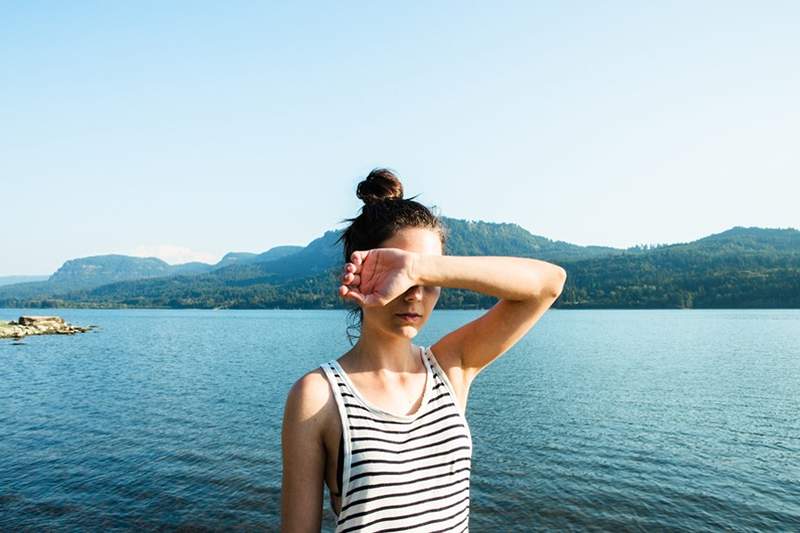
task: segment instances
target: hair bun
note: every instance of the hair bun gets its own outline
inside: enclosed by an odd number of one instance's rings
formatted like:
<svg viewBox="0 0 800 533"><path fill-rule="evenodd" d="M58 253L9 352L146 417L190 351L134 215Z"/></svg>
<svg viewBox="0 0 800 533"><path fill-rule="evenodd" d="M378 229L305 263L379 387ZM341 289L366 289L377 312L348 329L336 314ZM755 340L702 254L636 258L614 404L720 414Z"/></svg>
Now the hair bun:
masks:
<svg viewBox="0 0 800 533"><path fill-rule="evenodd" d="M398 177L390 170L382 168L376 168L370 172L364 180L358 184L356 194L358 198L368 205L388 200L403 199L403 187Z"/></svg>

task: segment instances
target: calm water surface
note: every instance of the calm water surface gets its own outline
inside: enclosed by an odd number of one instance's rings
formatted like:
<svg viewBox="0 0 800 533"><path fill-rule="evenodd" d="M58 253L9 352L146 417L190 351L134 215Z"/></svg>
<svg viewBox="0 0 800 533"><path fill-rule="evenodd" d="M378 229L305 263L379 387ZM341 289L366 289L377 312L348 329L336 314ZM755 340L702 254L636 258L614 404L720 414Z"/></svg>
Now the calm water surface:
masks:
<svg viewBox="0 0 800 533"><path fill-rule="evenodd" d="M522 341L483 371L472 385L467 413L474 440L470 528L474 531L591 530L800 531L800 310L719 311L552 311L548 312ZM41 529L51 530L102 529L277 530L279 526L281 417L287 389L301 374L348 350L343 311L0 310L0 319L15 319L21 314L57 314L78 325L98 324L99 330L82 335L29 337L20 345L0 340L0 530ZM479 312L439 310L414 343L426 345L476 316ZM326 493L325 530L333 528Z"/></svg>

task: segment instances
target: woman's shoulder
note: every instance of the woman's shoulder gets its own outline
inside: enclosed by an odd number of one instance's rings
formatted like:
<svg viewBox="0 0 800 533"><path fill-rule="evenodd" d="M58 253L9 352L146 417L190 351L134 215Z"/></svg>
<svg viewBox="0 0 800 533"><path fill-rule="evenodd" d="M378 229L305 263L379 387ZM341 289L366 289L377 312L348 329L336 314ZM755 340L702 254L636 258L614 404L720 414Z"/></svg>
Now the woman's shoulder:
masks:
<svg viewBox="0 0 800 533"><path fill-rule="evenodd" d="M322 368L318 368L311 370L296 380L290 388L287 396L285 412L286 419L299 421L314 420L320 423L320 427L325 426L326 419L332 408L335 409L335 402L327 379Z"/></svg>
<svg viewBox="0 0 800 533"><path fill-rule="evenodd" d="M327 379L322 368L318 367L307 372L295 381L290 390L290 395L294 394L306 397L313 397L320 396L324 391L327 386Z"/></svg>

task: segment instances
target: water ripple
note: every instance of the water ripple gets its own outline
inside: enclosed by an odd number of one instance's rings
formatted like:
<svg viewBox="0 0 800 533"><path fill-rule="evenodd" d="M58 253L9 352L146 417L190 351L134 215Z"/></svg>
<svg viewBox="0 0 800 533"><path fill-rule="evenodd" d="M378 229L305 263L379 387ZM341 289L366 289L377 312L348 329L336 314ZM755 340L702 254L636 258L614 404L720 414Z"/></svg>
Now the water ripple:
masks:
<svg viewBox="0 0 800 533"><path fill-rule="evenodd" d="M470 528L474 531L800 531L800 343L800 311L667 312L663 311L561 311L547 314L528 336L479 375L472 387L467 413L474 440ZM284 398L291 384L306 371L347 350L344 313L319 311L116 311L58 310L69 322L102 324L102 331L86 336L30 338L23 347L0 343L5 375L0 385L0 530L77 530L278 531L281 473L280 430ZM476 312L437 312L415 343L429 344L475 316ZM332 530L335 518L326 506L323 530Z"/></svg>

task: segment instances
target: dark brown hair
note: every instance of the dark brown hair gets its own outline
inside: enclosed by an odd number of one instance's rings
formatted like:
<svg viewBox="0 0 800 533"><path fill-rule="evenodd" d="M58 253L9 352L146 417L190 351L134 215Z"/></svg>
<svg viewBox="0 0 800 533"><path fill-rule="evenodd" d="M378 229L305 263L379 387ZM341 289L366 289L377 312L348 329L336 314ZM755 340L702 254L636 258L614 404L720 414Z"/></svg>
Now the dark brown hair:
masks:
<svg viewBox="0 0 800 533"><path fill-rule="evenodd" d="M439 232L444 254L447 235L439 217L426 207L412 199L404 199L402 183L394 172L384 168L377 168L372 170L366 178L357 185L356 196L364 202L358 217L342 220L350 223L336 242L343 241L343 262L349 262L352 253L357 250L363 251L379 247L385 241L392 237L398 230L406 228L428 228ZM353 339L358 337L350 331L360 331L364 313L359 305L353 304L348 313L349 321L347 332L349 341L353 344Z"/></svg>

